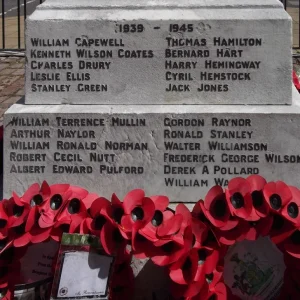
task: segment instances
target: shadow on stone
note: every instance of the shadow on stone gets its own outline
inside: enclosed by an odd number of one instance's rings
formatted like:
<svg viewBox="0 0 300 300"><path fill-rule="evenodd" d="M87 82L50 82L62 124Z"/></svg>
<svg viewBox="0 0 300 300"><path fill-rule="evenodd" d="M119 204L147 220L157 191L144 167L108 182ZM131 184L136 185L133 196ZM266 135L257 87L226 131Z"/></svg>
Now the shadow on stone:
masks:
<svg viewBox="0 0 300 300"><path fill-rule="evenodd" d="M167 270L168 269L155 265L151 260L145 259L143 260L133 260L132 265L133 271L135 275L135 293L134 300L165 300L169 299L170 281Z"/></svg>

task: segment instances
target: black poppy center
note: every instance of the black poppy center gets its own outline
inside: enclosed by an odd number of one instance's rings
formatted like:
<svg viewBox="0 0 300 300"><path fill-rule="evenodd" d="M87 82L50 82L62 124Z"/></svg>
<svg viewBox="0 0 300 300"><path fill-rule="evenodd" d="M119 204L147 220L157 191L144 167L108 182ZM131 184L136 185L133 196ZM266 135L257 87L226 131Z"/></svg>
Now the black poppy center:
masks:
<svg viewBox="0 0 300 300"><path fill-rule="evenodd" d="M4 239L0 240L0 250L2 250L7 244L7 239Z"/></svg>
<svg viewBox="0 0 300 300"><path fill-rule="evenodd" d="M71 214L77 214L80 210L81 203L79 199L75 198L71 200L68 206L68 212Z"/></svg>
<svg viewBox="0 0 300 300"><path fill-rule="evenodd" d="M168 253L172 253L173 249L174 249L174 245L173 242L169 242L167 243L162 246L161 247L164 252Z"/></svg>
<svg viewBox="0 0 300 300"><path fill-rule="evenodd" d="M113 218L116 223L119 224L121 223L121 219L124 214L124 210L123 209L119 207L119 208L114 209L113 214Z"/></svg>
<svg viewBox="0 0 300 300"><path fill-rule="evenodd" d="M5 251L1 253L1 259L2 259L8 262L12 262L14 259L15 252L15 248L13 247L11 247L5 250Z"/></svg>
<svg viewBox="0 0 300 300"><path fill-rule="evenodd" d="M296 230L291 236L291 240L293 243L294 244L299 245L300 243L300 231L298 230Z"/></svg>
<svg viewBox="0 0 300 300"><path fill-rule="evenodd" d="M4 219L0 219L0 229L1 229L5 228L7 224L7 220Z"/></svg>
<svg viewBox="0 0 300 300"><path fill-rule="evenodd" d="M201 249L199 250L198 251L198 264L200 265L204 264L205 261L207 257L207 253L205 249Z"/></svg>
<svg viewBox="0 0 300 300"><path fill-rule="evenodd" d="M106 221L105 217L104 217L100 215L96 217L94 221L94 226L96 230L101 230L104 225L106 222Z"/></svg>
<svg viewBox="0 0 300 300"><path fill-rule="evenodd" d="M8 274L8 270L9 271L7 266L2 266L4 267L0 267L0 278L2 278Z"/></svg>
<svg viewBox="0 0 300 300"><path fill-rule="evenodd" d="M275 210L279 210L281 208L282 202L281 197L277 194L273 194L272 196L271 194L270 201L271 207Z"/></svg>
<svg viewBox="0 0 300 300"><path fill-rule="evenodd" d="M251 195L252 197L253 206L256 208L257 208L263 205L264 201L263 191L262 193L262 191L253 191Z"/></svg>
<svg viewBox="0 0 300 300"><path fill-rule="evenodd" d="M25 233L25 228L26 224L24 221L24 223L16 227L14 227L15 234L16 233L19 235L21 235Z"/></svg>
<svg viewBox="0 0 300 300"><path fill-rule="evenodd" d="M113 240L117 243L121 243L123 240L123 238L119 230L116 228L113 232Z"/></svg>
<svg viewBox="0 0 300 300"><path fill-rule="evenodd" d="M192 266L192 262L190 258L191 257L187 257L187 258L184 263L182 267L182 270L185 271L190 270Z"/></svg>
<svg viewBox="0 0 300 300"><path fill-rule="evenodd" d="M61 232L68 233L69 232L70 226L69 224L63 224L59 226L61 227L59 228L63 231Z"/></svg>
<svg viewBox="0 0 300 300"><path fill-rule="evenodd" d="M244 199L242 195L241 194L237 192L238 193L234 193L230 200L231 200L231 203L235 209L239 209L243 207L244 205Z"/></svg>
<svg viewBox="0 0 300 300"><path fill-rule="evenodd" d="M212 273L208 274L206 274L206 280L208 284L212 283L214 276L214 274Z"/></svg>
<svg viewBox="0 0 300 300"><path fill-rule="evenodd" d="M299 209L296 203L293 202L289 204L287 208L288 215L292 218L297 218L299 213Z"/></svg>
<svg viewBox="0 0 300 300"><path fill-rule="evenodd" d="M13 214L15 217L19 217L23 214L24 210L24 206L19 206L15 204L14 203L13 210Z"/></svg>
<svg viewBox="0 0 300 300"><path fill-rule="evenodd" d="M206 246L210 244L211 243L215 243L216 241L216 239L214 235L211 230L209 230L206 238L204 242L203 241L203 246Z"/></svg>
<svg viewBox="0 0 300 300"><path fill-rule="evenodd" d="M50 208L53 210L57 210L61 207L63 200L61 196L62 195L57 194L53 196L52 195L50 202Z"/></svg>
<svg viewBox="0 0 300 300"><path fill-rule="evenodd" d="M153 226L156 227L160 226L162 224L163 220L163 213L161 211L157 210L156 210L154 214L154 217L152 218L152 222L151 220Z"/></svg>
<svg viewBox="0 0 300 300"><path fill-rule="evenodd" d="M216 217L223 217L226 213L227 206L224 199L219 199L215 201L214 209L214 213Z"/></svg>
<svg viewBox="0 0 300 300"><path fill-rule="evenodd" d="M217 300L216 295L215 294L211 296L208 300Z"/></svg>
<svg viewBox="0 0 300 300"><path fill-rule="evenodd" d="M281 230L284 225L284 221L285 222L283 217L279 215L275 214L273 218L273 220L272 229L277 230Z"/></svg>
<svg viewBox="0 0 300 300"><path fill-rule="evenodd" d="M136 207L132 210L131 214L132 220L135 222L139 220L143 220L144 216L144 212L142 208L140 207Z"/></svg>
<svg viewBox="0 0 300 300"><path fill-rule="evenodd" d="M257 226L257 222L253 221L249 221L249 223L250 227L254 227Z"/></svg>
<svg viewBox="0 0 300 300"><path fill-rule="evenodd" d="M32 197L34 198L32 198L30 203L33 208L33 206L37 206L41 204L42 204L43 200L43 197L39 194L36 195Z"/></svg>

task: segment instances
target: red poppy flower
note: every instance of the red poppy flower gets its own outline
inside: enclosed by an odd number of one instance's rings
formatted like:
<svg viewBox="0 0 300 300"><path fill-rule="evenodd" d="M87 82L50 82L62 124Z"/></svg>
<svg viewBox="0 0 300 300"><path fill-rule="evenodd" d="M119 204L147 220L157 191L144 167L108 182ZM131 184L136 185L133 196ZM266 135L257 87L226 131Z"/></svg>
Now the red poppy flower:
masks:
<svg viewBox="0 0 300 300"><path fill-rule="evenodd" d="M293 223L292 223L282 216L282 215L275 213L273 215L273 221L271 229L269 233L270 236L274 244L278 244L280 243L289 237L296 229Z"/></svg>
<svg viewBox="0 0 300 300"><path fill-rule="evenodd" d="M292 199L283 207L282 211L282 215L288 220L293 223L297 226L299 226L300 224L299 205L300 207L300 191L298 188L291 186L289 186L289 189L292 195Z"/></svg>
<svg viewBox="0 0 300 300"><path fill-rule="evenodd" d="M251 175L246 179L247 181L250 185L250 191L253 205L251 214L248 216L247 220L250 221L257 221L261 218L268 216L269 212L269 206L266 201L264 197L263 190L267 182L264 178L258 175Z"/></svg>
<svg viewBox="0 0 300 300"><path fill-rule="evenodd" d="M3 207L7 214L8 218L8 228L17 227L21 225L25 222L27 217L30 210L30 206L28 204L24 204L21 202L19 197L14 193L13 192L13 197L12 197L8 200L3 202Z"/></svg>
<svg viewBox="0 0 300 300"><path fill-rule="evenodd" d="M100 197L93 202L90 208L90 212L91 218L87 218L86 221L87 221L87 225L93 235L100 235L100 233L105 223L111 221L110 218L111 213L110 212L111 208L111 204L110 203L107 199Z"/></svg>
<svg viewBox="0 0 300 300"><path fill-rule="evenodd" d="M123 254L125 250L127 243L127 242L121 234L119 228L109 221L103 225L103 229L101 230L100 237L101 243L106 253L111 255L115 255L117 256Z"/></svg>
<svg viewBox="0 0 300 300"><path fill-rule="evenodd" d="M182 216L176 215L171 211L167 209L169 203L169 199L164 196L154 196L150 197L153 202L155 206L155 211L152 220L139 230L139 233L149 240L156 243L159 239L157 233L160 229L160 228L164 227L167 221L170 228L164 229L169 231L176 232L180 229L182 220Z"/></svg>
<svg viewBox="0 0 300 300"><path fill-rule="evenodd" d="M68 190L70 186L66 184L56 184L50 186L51 193L50 194L49 199L47 199L41 207L40 210L41 215L39 219L39 226L42 228L47 228L52 226L55 224L56 218L60 212L63 208L68 198L72 191L68 191Z"/></svg>
<svg viewBox="0 0 300 300"><path fill-rule="evenodd" d="M224 192L221 186L214 186L214 187L210 189L206 196L204 201L200 201L199 204L203 212L206 217L210 222L210 223L216 227L221 227L225 226L228 221L230 217L230 213L226 199L225 193Z"/></svg>
<svg viewBox="0 0 300 300"><path fill-rule="evenodd" d="M241 218L245 219L251 214L252 210L252 201L250 191L251 191L251 187L249 183L246 179L237 177L229 181L228 186L228 187L225 192L226 193L226 197L230 211L233 216L237 216Z"/></svg>
<svg viewBox="0 0 300 300"><path fill-rule="evenodd" d="M175 215L171 218L167 220L158 228L157 232L157 236L158 236L160 240L159 241L155 243L155 245L160 246L165 243L172 240L179 244L184 245L184 236L186 228L191 226L192 222L192 217L190 212L188 208L183 204L178 204L175 211ZM178 229L178 224L181 224L180 228ZM176 226L173 225L176 224Z"/></svg>
<svg viewBox="0 0 300 300"><path fill-rule="evenodd" d="M0 288L0 299L3 300L14 300L14 290L12 286L12 285L2 288Z"/></svg>
<svg viewBox="0 0 300 300"><path fill-rule="evenodd" d="M289 188L285 183L281 181L276 181L278 182L270 182L266 184L263 191L264 195L265 198L269 206L272 211L277 212L281 210L291 199L292 201L292 194Z"/></svg>
<svg viewBox="0 0 300 300"><path fill-rule="evenodd" d="M64 224L70 224L72 220L72 219L75 215L79 215L81 216L88 211L84 203L84 199L88 196L88 191L79 187L71 186L68 191L68 197L63 207L60 211L56 218L57 222L63 221Z"/></svg>
<svg viewBox="0 0 300 300"><path fill-rule="evenodd" d="M155 255L151 257L152 261L156 264L160 266L164 266L169 265L176 261L180 258L191 249L193 241L193 235L192 230L190 226L189 226L185 229L183 238L184 244L179 243L174 240L169 240L161 246L157 247Z"/></svg>
<svg viewBox="0 0 300 300"><path fill-rule="evenodd" d="M46 181L43 181L42 185L41 186L37 183L34 184L30 186L21 198L20 200L25 204L27 204L31 206L32 207L37 206L41 207L44 203L45 201L49 199L51 192L50 186L48 185Z"/></svg>
<svg viewBox="0 0 300 300"><path fill-rule="evenodd" d="M175 283L186 285L191 283L196 280L195 279L198 267L198 259L199 261L198 253L198 249L194 248L180 258L169 267L170 273L170 277Z"/></svg>
<svg viewBox="0 0 300 300"><path fill-rule="evenodd" d="M270 215L269 216L262 218L254 222L249 222L250 227L247 233L246 232L243 239L255 241L260 236L268 236L272 227L273 223L273 217L274 216Z"/></svg>
<svg viewBox="0 0 300 300"><path fill-rule="evenodd" d="M0 239L3 239L7 237L8 233L8 216L4 208L4 201L6 201L7 200L2 200L0 203Z"/></svg>
<svg viewBox="0 0 300 300"><path fill-rule="evenodd" d="M145 226L149 222L151 221L154 215L155 210L155 206L153 202L150 198L145 197L145 194L143 190L136 189L128 193L125 197L123 203L124 211L124 215L122 216L121 223L124 232L128 233L132 232L133 228L139 229Z"/></svg>

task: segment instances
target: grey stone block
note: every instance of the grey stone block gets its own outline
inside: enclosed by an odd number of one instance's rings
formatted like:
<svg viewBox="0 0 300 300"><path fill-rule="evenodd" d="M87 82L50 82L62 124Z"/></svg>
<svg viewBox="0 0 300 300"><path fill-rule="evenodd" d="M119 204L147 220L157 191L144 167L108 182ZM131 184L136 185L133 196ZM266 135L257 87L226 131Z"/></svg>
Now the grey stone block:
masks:
<svg viewBox="0 0 300 300"><path fill-rule="evenodd" d="M262 1L257 0L237 1L195 1L135 1L53 1L48 0L27 19L26 42L26 103L33 104L191 104L291 104L291 74L292 70L291 53L292 40L291 27L291 19L277 0Z"/></svg>

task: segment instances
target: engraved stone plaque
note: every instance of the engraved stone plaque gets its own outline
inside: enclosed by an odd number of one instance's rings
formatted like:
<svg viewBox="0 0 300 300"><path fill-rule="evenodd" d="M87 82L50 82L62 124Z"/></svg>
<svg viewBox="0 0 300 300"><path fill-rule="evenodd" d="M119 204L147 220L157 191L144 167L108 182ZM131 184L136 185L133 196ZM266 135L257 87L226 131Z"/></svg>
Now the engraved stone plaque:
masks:
<svg viewBox="0 0 300 300"><path fill-rule="evenodd" d="M69 183L82 186L93 192L97 192L102 196L110 197L115 191L122 198L130 189L143 188L147 194L166 194L172 202L196 202L215 184L226 186L229 179L240 176L246 177L252 174L261 174L268 180L284 180L291 185L297 185L299 181L300 147L299 137L300 121L300 109L297 105L281 107L270 106L267 113L266 107L251 108L242 106L158 106L37 106L15 105L5 114L5 140L4 193L7 198L13 191L22 194L29 185L37 181L46 180L50 183Z"/></svg>
<svg viewBox="0 0 300 300"><path fill-rule="evenodd" d="M291 20L278 0L260 1L256 0L238 1L176 1L138 1L134 4L130 1L52 1L48 0L27 19L26 44L27 59L26 70L26 103L33 104L202 104L291 104Z"/></svg>

